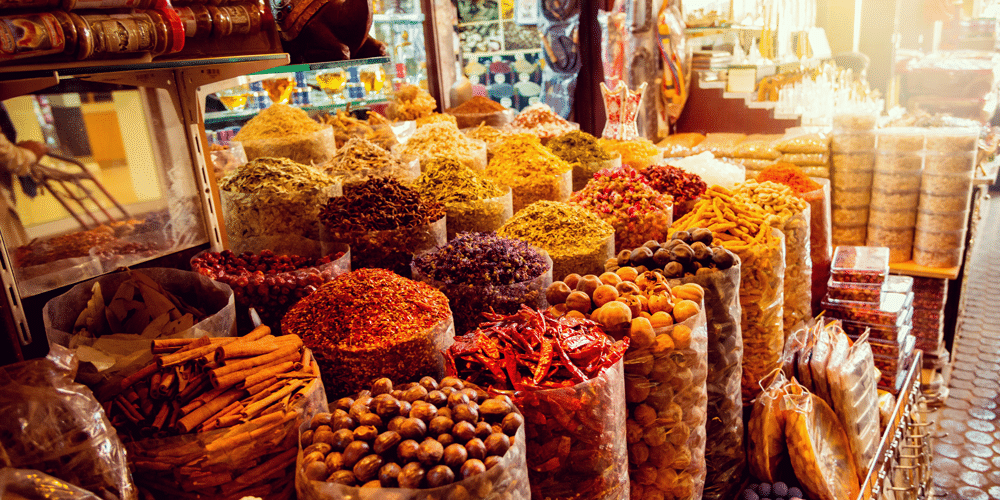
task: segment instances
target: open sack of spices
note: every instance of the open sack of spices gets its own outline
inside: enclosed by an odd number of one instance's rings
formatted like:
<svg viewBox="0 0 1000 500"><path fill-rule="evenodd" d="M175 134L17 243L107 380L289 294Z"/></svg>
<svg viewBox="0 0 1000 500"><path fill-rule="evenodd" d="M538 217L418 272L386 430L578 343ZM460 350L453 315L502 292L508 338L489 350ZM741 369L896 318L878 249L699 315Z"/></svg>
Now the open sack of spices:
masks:
<svg viewBox="0 0 1000 500"><path fill-rule="evenodd" d="M247 122L233 138L232 142L240 143L249 161L261 158L283 158L306 165L320 165L329 161L336 150L336 142L332 127L316 122L302 109L279 103L268 107Z"/></svg>
<svg viewBox="0 0 1000 500"><path fill-rule="evenodd" d="M545 252L532 247L523 241L501 237L493 233L462 233L442 247L416 258L413 264L413 279L426 282L444 293L448 298L454 317L456 332L460 335L476 328L484 320L483 313L514 314L523 304L533 308L545 308L545 292L552 281L552 262Z"/></svg>
<svg viewBox="0 0 1000 500"><path fill-rule="evenodd" d="M624 397L625 388L622 360L628 347L628 339L614 341L607 337L596 322L565 316L557 318L547 312L523 307L518 313L509 316L493 315L476 330L458 338L445 353L449 374L485 388L492 394L508 395L525 417L529 477L533 498L621 499L628 495L628 478Z"/></svg>
<svg viewBox="0 0 1000 500"><path fill-rule="evenodd" d="M425 169L423 163L439 155L443 155L455 157L466 166L477 171L483 171L487 164L487 148L485 143L462 134L454 123L438 122L419 126L414 134L408 138L406 142L394 148L393 152L406 162L417 160L421 163L421 170Z"/></svg>
<svg viewBox="0 0 1000 500"><path fill-rule="evenodd" d="M279 330L281 319L290 307L303 297L315 291L317 287L339 275L350 271L350 249L345 245L338 251L320 258L314 259L293 255L277 255L267 249L258 254L247 252L236 254L229 250L218 252L204 251L191 258L191 267L194 272L230 286L234 293L239 331L251 330L249 308L254 308L262 322L274 330ZM243 324L244 317L247 323Z"/></svg>
<svg viewBox="0 0 1000 500"><path fill-rule="evenodd" d="M573 193L569 203L583 207L596 214L615 228L615 248L635 248L650 240L665 240L672 221L672 200L658 192L645 182L645 178L632 168L626 167L610 170L604 170L597 172L582 190Z"/></svg>
<svg viewBox="0 0 1000 500"><path fill-rule="evenodd" d="M580 128L579 124L567 121L558 114L547 104L539 102L521 110L506 127L509 132L515 134L530 134L538 138L542 143L546 143L551 139Z"/></svg>
<svg viewBox="0 0 1000 500"><path fill-rule="evenodd" d="M92 493L99 498L138 499L126 459L125 447L90 389L74 381L78 364L73 352L54 344L47 357L17 363L0 368L0 401L6 414L0 425L0 452L7 466L22 469L35 469L53 477L36 478L49 484L55 478ZM87 498L74 491L74 495L62 498ZM13 492L8 483L4 498ZM3 469L7 477L12 469Z"/></svg>
<svg viewBox="0 0 1000 500"><path fill-rule="evenodd" d="M408 277L413 256L444 244L446 240L446 219L444 207L438 202L390 178L372 178L360 184L347 186L343 196L330 199L319 211L323 253L329 253L335 244L347 244L351 247L352 269L369 268L384 268Z"/></svg>
<svg viewBox="0 0 1000 500"><path fill-rule="evenodd" d="M675 231L693 231L697 229L707 229L713 233L713 244L720 246L740 257L741 269L739 290L741 317L741 332L743 339L743 365L741 387L744 407L750 405L757 394L761 391L760 382L766 375L779 366L785 339L783 323L784 234L770 226L776 216L767 213L758 206L738 197L732 192L719 186L711 186L690 212L676 221L671 229Z"/></svg>
<svg viewBox="0 0 1000 500"><path fill-rule="evenodd" d="M338 181L315 168L282 158L259 158L237 168L231 175L221 180L219 184L223 215L231 250L237 253L270 250L280 254L291 254L314 258L320 256L320 236L319 209L329 198L341 196L342 186Z"/></svg>
<svg viewBox="0 0 1000 500"><path fill-rule="evenodd" d="M614 247L615 229L594 213L582 207L567 203L547 201L539 201L518 212L497 231L498 235L508 238L515 238L546 251L553 262L552 268L553 276L564 276L571 273L600 273L606 260L614 255Z"/></svg>
<svg viewBox="0 0 1000 500"><path fill-rule="evenodd" d="M388 378L375 379L370 388L331 403L329 413L317 413L310 422L302 427L296 477L297 497L302 500L321 500L367 498L411 500L452 499L527 500L531 497L528 481L524 419L509 397L501 395L492 396L485 391L454 377L424 377L417 383L395 384Z"/></svg>
<svg viewBox="0 0 1000 500"><path fill-rule="evenodd" d="M285 500L293 497L292 474L299 426L327 404L318 366L300 338L294 335L275 337L262 325L243 337L154 340L144 357L94 390L127 445L129 461L139 486L149 491L156 498L203 498L238 499L248 495Z"/></svg>
<svg viewBox="0 0 1000 500"><path fill-rule="evenodd" d="M603 169L610 168L617 168L621 166L621 156L604 150L598 143L596 138L585 132L575 130L559 136L549 141L545 146L557 156L573 166L573 191L579 191L591 180L596 173Z"/></svg>
<svg viewBox="0 0 1000 500"><path fill-rule="evenodd" d="M735 495L746 466L741 386L743 348L740 323L741 319L739 292L741 269L739 258L721 246L715 244L712 232L702 227L689 231L675 231L670 240L662 243L651 241L636 249L620 251L616 259L610 260L605 265L606 272L615 273L623 278L638 277L643 268L663 274L669 287L690 283L696 284L704 290L704 307L707 325L707 350L708 370L706 382L707 402L706 435L713 437L705 443L706 474L703 499L729 499ZM631 286L620 283L615 285L620 294L632 290ZM606 274L601 276L607 284L615 282L614 278Z"/></svg>
<svg viewBox="0 0 1000 500"><path fill-rule="evenodd" d="M323 112L316 116L317 122L329 125L333 127L336 143L336 148L341 149L351 138L362 138L375 144L388 151L399 143L392 127L392 122L377 112L368 110L366 120L361 120L346 111L339 111L333 115Z"/></svg>
<svg viewBox="0 0 1000 500"><path fill-rule="evenodd" d="M541 200L558 201L568 201L573 188L572 166L545 148L537 137L524 133L509 136L495 149L486 169L486 175L497 183L511 188L514 213L535 202Z"/></svg>
<svg viewBox="0 0 1000 500"><path fill-rule="evenodd" d="M662 154L659 148L649 140L641 137L630 140L623 140L604 138L603 137L598 140L598 144L607 151L620 156L622 165L627 166L642 172L651 165L658 163L662 160Z"/></svg>
<svg viewBox="0 0 1000 500"><path fill-rule="evenodd" d="M306 346L311 349L318 363L331 398L357 393L375 378L386 377L400 383L415 381L424 376L444 376L444 361L441 351L453 343L454 327L447 297L429 285L408 279L383 269L360 269L337 277L322 286L291 308L282 321L282 332L301 336Z"/></svg>
<svg viewBox="0 0 1000 500"><path fill-rule="evenodd" d="M469 100L453 108L445 110L446 113L455 117L457 126L463 129L483 125L494 127L503 127L512 119L513 111L506 108L501 104L483 96L476 95Z"/></svg>
<svg viewBox="0 0 1000 500"><path fill-rule="evenodd" d="M586 316L600 324L604 332L615 338L628 338L628 348L624 359L626 419L631 495L637 499L657 495L669 495L679 498L699 498L705 481L705 448L707 352L707 334L703 306L704 290L697 284L669 286L662 274L651 270L640 274L626 266L617 273L607 272L600 277L571 275L550 287L548 295L552 314L568 317Z"/></svg>
<svg viewBox="0 0 1000 500"><path fill-rule="evenodd" d="M447 219L447 239L451 240L461 232L488 232L496 230L513 215L511 189L499 185L460 163L456 158L448 156L438 156L424 163L424 172L412 186L416 190L425 198L439 202L444 206Z"/></svg>
<svg viewBox="0 0 1000 500"><path fill-rule="evenodd" d="M387 177L402 181L414 181L420 174L420 165L418 160L404 162L382 147L364 138L353 137L337 150L332 159L321 167L325 172L345 185L361 183L370 178Z"/></svg>
<svg viewBox="0 0 1000 500"><path fill-rule="evenodd" d="M47 302L42 311L47 336L51 343L73 348L83 366L78 379L87 383L95 383L132 363L148 349L150 340L165 338L192 338L204 335L219 336L235 336L235 303L232 289L228 286L192 272L163 268L149 268L109 274L74 286L67 292Z"/></svg>

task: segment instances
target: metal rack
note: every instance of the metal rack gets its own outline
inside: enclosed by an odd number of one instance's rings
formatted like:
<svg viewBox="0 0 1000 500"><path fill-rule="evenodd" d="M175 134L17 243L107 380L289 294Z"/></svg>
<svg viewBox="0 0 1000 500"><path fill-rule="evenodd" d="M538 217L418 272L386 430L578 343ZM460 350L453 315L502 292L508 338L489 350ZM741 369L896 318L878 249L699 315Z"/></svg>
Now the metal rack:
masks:
<svg viewBox="0 0 1000 500"><path fill-rule="evenodd" d="M888 426L883 434L874 464L861 486L858 500L884 499L899 500L923 500L931 496L932 483L931 464L933 445L930 430L933 423L928 421L928 410L919 386L923 352L916 350Z"/></svg>

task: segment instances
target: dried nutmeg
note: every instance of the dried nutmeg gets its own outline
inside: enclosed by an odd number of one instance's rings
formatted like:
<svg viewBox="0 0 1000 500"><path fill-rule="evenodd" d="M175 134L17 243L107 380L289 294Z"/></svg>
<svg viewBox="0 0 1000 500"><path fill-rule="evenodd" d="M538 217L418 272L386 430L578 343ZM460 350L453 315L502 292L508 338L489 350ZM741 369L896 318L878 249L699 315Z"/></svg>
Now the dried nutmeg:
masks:
<svg viewBox="0 0 1000 500"><path fill-rule="evenodd" d="M379 454L386 454L394 449L402 440L402 438L398 432L391 431L387 431L378 435L373 444L373 450Z"/></svg>
<svg viewBox="0 0 1000 500"><path fill-rule="evenodd" d="M303 463L306 464L316 461L320 461L320 462L324 461L324 454L318 451L314 451L310 453L303 456Z"/></svg>
<svg viewBox="0 0 1000 500"><path fill-rule="evenodd" d="M347 413L341 410L337 410L332 418L330 426L333 430L345 429L352 430L357 424L356 420Z"/></svg>
<svg viewBox="0 0 1000 500"><path fill-rule="evenodd" d="M379 434L377 428L373 426L358 426L354 431L354 440L356 441L360 440L363 441L370 442L374 441Z"/></svg>
<svg viewBox="0 0 1000 500"><path fill-rule="evenodd" d="M386 464L379 470L378 479L382 487L388 488L397 486L397 478L402 469L398 464L391 462Z"/></svg>
<svg viewBox="0 0 1000 500"><path fill-rule="evenodd" d="M484 444L488 455L502 456L510 449L510 441L506 435L502 434L491 434L485 439Z"/></svg>
<svg viewBox="0 0 1000 500"><path fill-rule="evenodd" d="M467 421L459 421L454 426L452 430L453 436L460 442L466 442L474 438L476 430L475 425Z"/></svg>
<svg viewBox="0 0 1000 500"><path fill-rule="evenodd" d="M486 448L484 442L478 438L473 438L466 443L465 447L470 459L477 459L482 460L486 458L487 454Z"/></svg>
<svg viewBox="0 0 1000 500"><path fill-rule="evenodd" d="M323 412L317 414L312 417L310 424L310 429L315 429L322 425L330 425L332 417L332 413Z"/></svg>
<svg viewBox="0 0 1000 500"><path fill-rule="evenodd" d="M492 427L488 422L482 421L476 424L476 437L483 440L487 437L492 433Z"/></svg>
<svg viewBox="0 0 1000 500"><path fill-rule="evenodd" d="M437 416L442 417L446 417L452 419L453 417L452 411L451 408L447 407L439 407L437 412Z"/></svg>
<svg viewBox="0 0 1000 500"><path fill-rule="evenodd" d="M416 460L417 452L419 448L419 443L416 441L411 439L403 441L397 446L396 451L397 457L403 462L410 462Z"/></svg>
<svg viewBox="0 0 1000 500"><path fill-rule="evenodd" d="M479 413L477 408L473 407L471 402L468 404L461 404L457 405L452 408L453 414L453 419L457 421L464 421L473 423L479 421Z"/></svg>
<svg viewBox="0 0 1000 500"><path fill-rule="evenodd" d="M300 436L300 442L302 446L308 446L313 443L314 429L309 429L302 432Z"/></svg>
<svg viewBox="0 0 1000 500"><path fill-rule="evenodd" d="M400 406L399 410L399 414L403 416L408 415L412 408L412 406L410 402L403 400L399 400L399 404Z"/></svg>
<svg viewBox="0 0 1000 500"><path fill-rule="evenodd" d="M406 421L408 417L404 416L398 416L392 418L386 426L387 430L398 432L400 426L402 422Z"/></svg>
<svg viewBox="0 0 1000 500"><path fill-rule="evenodd" d="M412 403L416 401L421 401L425 399L429 391L424 387L418 384L410 387L403 392L402 400Z"/></svg>
<svg viewBox="0 0 1000 500"><path fill-rule="evenodd" d="M348 429L340 429L332 434L332 437L329 443L334 451L342 451L354 441L354 432Z"/></svg>
<svg viewBox="0 0 1000 500"><path fill-rule="evenodd" d="M450 387L456 390L460 390L465 387L464 383L460 378L454 377L449 376L442 379L439 385L442 387Z"/></svg>
<svg viewBox="0 0 1000 500"><path fill-rule="evenodd" d="M335 472L334 472L327 478L326 482L335 483L344 485L349 486L353 486L357 484L357 481L352 471L340 470Z"/></svg>
<svg viewBox="0 0 1000 500"><path fill-rule="evenodd" d="M460 391L456 391L448 396L448 406L453 409L456 406L462 404L468 404L470 401L468 395Z"/></svg>
<svg viewBox="0 0 1000 500"><path fill-rule="evenodd" d="M391 379L384 377L376 379L372 384L371 389L373 396L377 396L383 394L390 394L393 390L393 384Z"/></svg>
<svg viewBox="0 0 1000 500"><path fill-rule="evenodd" d="M486 472L486 467L482 460L471 458L462 465L460 472L460 476L464 479Z"/></svg>
<svg viewBox="0 0 1000 500"><path fill-rule="evenodd" d="M427 430L427 426L423 420L411 417L403 421L400 425L398 431L403 438L406 439L422 440L426 436Z"/></svg>
<svg viewBox="0 0 1000 500"><path fill-rule="evenodd" d="M488 456L484 462L487 470L491 469L502 462L502 456L494 455L490 455L492 456Z"/></svg>
<svg viewBox="0 0 1000 500"><path fill-rule="evenodd" d="M331 409L343 410L344 412L349 411L355 400L349 397L344 397L339 399L330 405L329 405Z"/></svg>
<svg viewBox="0 0 1000 500"><path fill-rule="evenodd" d="M505 435L514 436L519 428L524 424L524 420L523 416L517 413L511 413L505 416L501 424Z"/></svg>
<svg viewBox="0 0 1000 500"><path fill-rule="evenodd" d="M370 404L373 398L369 397L363 398L359 397L350 408L348 411L349 414L352 418L357 419L362 415L370 411Z"/></svg>
<svg viewBox="0 0 1000 500"><path fill-rule="evenodd" d="M380 394L373 399L373 409L376 414L385 419L390 419L400 414L400 404L397 399L388 394Z"/></svg>
<svg viewBox="0 0 1000 500"><path fill-rule="evenodd" d="M428 423L428 430L431 435L438 435L448 433L450 433L454 425L454 423L450 417L436 416Z"/></svg>
<svg viewBox="0 0 1000 500"><path fill-rule="evenodd" d="M331 445L324 443L316 443L306 447L303 451L303 455L308 455L314 451L318 451L324 455L324 456L328 454L332 449Z"/></svg>
<svg viewBox="0 0 1000 500"><path fill-rule="evenodd" d="M511 411L511 407L503 400L495 398L490 398L482 403L479 408L480 415L485 419L492 422L502 420Z"/></svg>
<svg viewBox="0 0 1000 500"><path fill-rule="evenodd" d="M413 403L409 416L411 418L415 418L429 423L437 414L437 407L430 403L422 401L418 401Z"/></svg>
<svg viewBox="0 0 1000 500"><path fill-rule="evenodd" d="M438 390L434 390L429 392L427 396L426 401L436 407L440 407L447 404L447 396L442 391Z"/></svg>
<svg viewBox="0 0 1000 500"><path fill-rule="evenodd" d="M456 443L447 446L444 450L442 458L443 463L448 466L454 468L459 468L468 458L468 453L466 449L463 445Z"/></svg>
<svg viewBox="0 0 1000 500"><path fill-rule="evenodd" d="M444 446L436 440L429 438L420 443L417 453L417 457L421 464L427 467L432 467L440 462L444 452Z"/></svg>
<svg viewBox="0 0 1000 500"><path fill-rule="evenodd" d="M429 487L433 488L447 485L453 483L455 479L455 475L452 469L443 465L438 465L429 470L426 475L426 479Z"/></svg>
<svg viewBox="0 0 1000 500"><path fill-rule="evenodd" d="M360 418L358 423L362 426L369 426L374 427L379 430L381 430L384 428L383 419L378 415L374 413L367 413Z"/></svg>
<svg viewBox="0 0 1000 500"><path fill-rule="evenodd" d="M340 470L344 469L344 463L343 458L341 453L337 452L330 452L326 457L324 461L330 473Z"/></svg>
<svg viewBox="0 0 1000 500"><path fill-rule="evenodd" d="M450 434L441 434L437 436L436 440L442 444L442 445L446 447L454 443L455 443L455 438Z"/></svg>
<svg viewBox="0 0 1000 500"><path fill-rule="evenodd" d="M342 454L345 468L351 468L362 458L371 452L371 447L367 442L361 441L354 441L345 448Z"/></svg>
<svg viewBox="0 0 1000 500"><path fill-rule="evenodd" d="M370 454L358 461L353 468L353 472L357 480L361 482L367 482L377 477L378 472L384 464L384 460L379 454Z"/></svg>
<svg viewBox="0 0 1000 500"><path fill-rule="evenodd" d="M372 480L364 484L360 487L363 489L365 488L372 489L381 488L381 483L377 480Z"/></svg>
<svg viewBox="0 0 1000 500"><path fill-rule="evenodd" d="M695 228L691 233L691 240L694 242L699 242L709 246L713 242L714 236L712 231L706 228Z"/></svg>
<svg viewBox="0 0 1000 500"><path fill-rule="evenodd" d="M433 377L428 376L424 376L419 380L419 385L425 388L428 392L436 390L440 387L438 383Z"/></svg>
<svg viewBox="0 0 1000 500"><path fill-rule="evenodd" d="M400 488L415 489L421 488L425 478L426 472L418 462L411 462L404 466L397 477L397 481Z"/></svg>

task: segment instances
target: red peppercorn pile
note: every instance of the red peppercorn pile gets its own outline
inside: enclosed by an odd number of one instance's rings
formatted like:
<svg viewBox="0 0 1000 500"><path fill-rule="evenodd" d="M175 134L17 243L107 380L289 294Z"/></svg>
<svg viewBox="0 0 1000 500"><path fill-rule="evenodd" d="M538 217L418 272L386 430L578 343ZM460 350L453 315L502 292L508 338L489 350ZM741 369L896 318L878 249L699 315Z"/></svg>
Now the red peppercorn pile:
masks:
<svg viewBox="0 0 1000 500"><path fill-rule="evenodd" d="M293 306L282 320L282 333L299 335L307 347L311 349L320 367L328 395L338 397L358 392L375 378L386 377L396 381L415 381L426 375L443 377L443 359L440 351L452 341L451 314L446 295L428 285L408 279L386 270L373 268L358 270L336 277Z"/></svg>
<svg viewBox="0 0 1000 500"><path fill-rule="evenodd" d="M628 167L605 169L598 171L582 190L573 193L569 202L592 211L615 228L615 248L635 248L650 240L663 240L672 221L672 204L670 198L661 194L647 184L642 174Z"/></svg>
<svg viewBox="0 0 1000 500"><path fill-rule="evenodd" d="M248 318L244 310L253 306L265 324L275 329L287 310L302 298L314 292L320 285L346 270L328 264L340 258L343 253L313 259L292 255L277 255L268 249L256 254L249 252L236 254L227 249L220 253L206 252L192 259L191 266L193 271L233 287L236 303L240 310L237 316L238 320Z"/></svg>

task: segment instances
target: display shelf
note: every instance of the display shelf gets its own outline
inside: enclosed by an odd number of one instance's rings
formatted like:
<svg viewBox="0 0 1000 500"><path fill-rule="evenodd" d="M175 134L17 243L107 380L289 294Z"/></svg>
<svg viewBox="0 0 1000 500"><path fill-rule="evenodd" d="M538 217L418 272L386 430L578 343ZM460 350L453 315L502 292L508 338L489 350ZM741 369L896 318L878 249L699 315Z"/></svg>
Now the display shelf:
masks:
<svg viewBox="0 0 1000 500"><path fill-rule="evenodd" d="M953 280L958 278L961 265L948 268L937 268L918 265L912 261L890 264L890 269L891 273L916 277L920 277Z"/></svg>
<svg viewBox="0 0 1000 500"><path fill-rule="evenodd" d="M388 98L383 97L376 99L362 99L344 103L297 106L307 112L324 111L338 111L351 108L370 106L389 102ZM260 110L245 110L237 112L229 111L209 112L205 113L204 121L206 125L235 121L243 121L252 118L258 114Z"/></svg>

